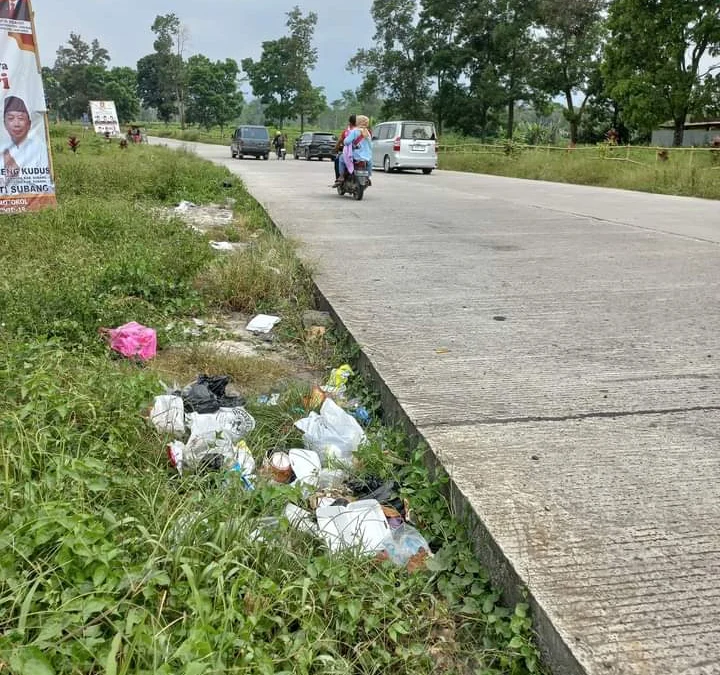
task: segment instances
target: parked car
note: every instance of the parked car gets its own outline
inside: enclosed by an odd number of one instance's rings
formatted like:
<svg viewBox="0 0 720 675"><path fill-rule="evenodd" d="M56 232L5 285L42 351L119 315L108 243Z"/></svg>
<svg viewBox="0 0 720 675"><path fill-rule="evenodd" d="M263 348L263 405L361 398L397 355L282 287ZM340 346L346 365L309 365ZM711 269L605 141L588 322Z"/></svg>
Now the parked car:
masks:
<svg viewBox="0 0 720 675"><path fill-rule="evenodd" d="M395 121L378 124L373 131L373 166L382 168L387 173L394 171L409 169L419 169L425 174L430 174L437 166L437 136L433 122L423 121Z"/></svg>
<svg viewBox="0 0 720 675"><path fill-rule="evenodd" d="M240 159L244 156L248 155L267 160L269 156L271 145L270 136L267 128L263 126L244 125L237 128L233 134L231 146L231 157Z"/></svg>
<svg viewBox="0 0 720 675"><path fill-rule="evenodd" d="M320 160L326 158L334 160L335 156L334 148L337 141L337 137L330 133L316 132L305 132L295 141L294 148L294 158L298 159L303 156L307 161L313 158Z"/></svg>

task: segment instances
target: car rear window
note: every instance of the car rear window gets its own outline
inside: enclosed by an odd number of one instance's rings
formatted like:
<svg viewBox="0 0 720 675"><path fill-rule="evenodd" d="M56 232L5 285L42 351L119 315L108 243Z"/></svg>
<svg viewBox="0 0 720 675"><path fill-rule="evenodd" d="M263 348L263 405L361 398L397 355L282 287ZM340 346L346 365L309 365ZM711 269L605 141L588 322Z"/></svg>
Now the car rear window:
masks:
<svg viewBox="0 0 720 675"><path fill-rule="evenodd" d="M242 138L264 140L269 138L267 129L263 128L244 128L242 131Z"/></svg>
<svg viewBox="0 0 720 675"><path fill-rule="evenodd" d="M331 134L313 134L313 138L314 140L323 141L334 141L335 137Z"/></svg>
<svg viewBox="0 0 720 675"><path fill-rule="evenodd" d="M435 138L434 133L434 126L430 123L405 123L402 127L402 139L421 140L432 140Z"/></svg>

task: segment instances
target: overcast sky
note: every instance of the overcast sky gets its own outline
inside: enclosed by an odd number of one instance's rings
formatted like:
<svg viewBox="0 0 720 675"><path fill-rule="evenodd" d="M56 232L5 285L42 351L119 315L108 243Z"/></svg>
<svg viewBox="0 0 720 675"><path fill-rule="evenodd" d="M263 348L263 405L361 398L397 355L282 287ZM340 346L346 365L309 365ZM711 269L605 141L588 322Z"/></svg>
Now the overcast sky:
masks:
<svg viewBox="0 0 720 675"><path fill-rule="evenodd" d="M202 53L213 59L235 58L238 62L245 57L259 58L262 41L278 38L285 33L285 14L298 0L124 0L33 0L42 64L52 66L58 46L66 41L71 31L77 32L87 41L98 38L102 46L109 50L113 65L135 66L138 59L152 51L153 36L150 27L156 15L175 12L190 29L189 54ZM324 86L329 101L338 97L341 90L358 86L359 78L345 70L346 63L359 47L369 47L374 29L370 14L371 0L361 0L355 3L351 31L341 26L339 6L346 14L349 6L335 0L306 0L298 3L304 13L314 11L319 15L315 41L319 54L318 65L312 76L315 86Z"/></svg>

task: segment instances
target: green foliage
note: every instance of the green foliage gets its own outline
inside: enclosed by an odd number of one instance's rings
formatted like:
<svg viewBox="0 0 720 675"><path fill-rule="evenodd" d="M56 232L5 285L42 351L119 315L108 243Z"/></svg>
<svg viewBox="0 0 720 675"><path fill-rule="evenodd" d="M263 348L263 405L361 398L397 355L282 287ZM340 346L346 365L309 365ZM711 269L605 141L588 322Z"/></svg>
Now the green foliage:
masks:
<svg viewBox="0 0 720 675"><path fill-rule="evenodd" d="M564 0L539 0L540 25L542 36L539 41L538 63L540 67L538 75L543 90L551 95L562 94L565 98L566 108L565 113L570 126L570 141L575 144L578 140L578 130L588 101L592 92L592 84L600 65L600 57L604 36L603 15L609 0L579 0L569 3ZM574 101L577 94L581 96L579 105Z"/></svg>
<svg viewBox="0 0 720 675"><path fill-rule="evenodd" d="M209 129L216 125L222 128L229 122L238 117L242 109L243 98L237 87L239 68L233 58L214 62L202 55L196 55L187 60L187 121Z"/></svg>
<svg viewBox="0 0 720 675"><path fill-rule="evenodd" d="M176 113L180 113L182 123L184 123L184 105L186 77L183 53L187 37L185 28L174 13L156 16L151 29L156 37L154 44L154 52L141 58L137 63L139 93L144 105L156 109L159 119L169 122Z"/></svg>
<svg viewBox="0 0 720 675"><path fill-rule="evenodd" d="M297 6L286 14L288 18L286 24L289 34L278 39L263 42L261 58L256 61L250 58L243 59L242 68L247 73L253 92L265 107L265 118L283 128L285 121L297 116L301 118L301 126L306 119L313 120L328 106L321 88L313 87L308 72L313 70L317 61L317 51L312 44L314 32L317 22L317 14L311 11L305 17Z"/></svg>
<svg viewBox="0 0 720 675"><path fill-rule="evenodd" d="M370 49L360 49L348 64L348 69L364 75L364 85L361 89L365 97L375 92L384 96L382 114L387 117L399 117L420 118L424 116L430 91L430 85L425 62L427 45L417 19L418 6L416 0L374 0L371 11L376 30L374 37L375 46Z"/></svg>
<svg viewBox="0 0 720 675"><path fill-rule="evenodd" d="M610 7L608 24L612 34L606 52L604 71L610 93L624 104L624 116L631 123L645 130L650 130L658 123L669 120L675 121L675 145L682 145L683 127L688 114L699 112L707 101L708 86L712 92L712 80L701 71L705 54L720 55L720 7L717 3L699 2L695 0L666 0L650 5L642 0L616 0Z"/></svg>

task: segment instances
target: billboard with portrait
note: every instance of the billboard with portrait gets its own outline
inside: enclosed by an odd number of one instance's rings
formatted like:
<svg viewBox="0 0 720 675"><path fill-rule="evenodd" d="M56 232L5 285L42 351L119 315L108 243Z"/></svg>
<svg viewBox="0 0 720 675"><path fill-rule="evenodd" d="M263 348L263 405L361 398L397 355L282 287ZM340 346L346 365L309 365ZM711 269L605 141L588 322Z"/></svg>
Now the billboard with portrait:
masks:
<svg viewBox="0 0 720 675"><path fill-rule="evenodd" d="M30 0L0 0L0 109L3 115L3 122L0 132L0 212L14 213L39 209L56 205L55 188L47 125L46 107L31 5Z"/></svg>

